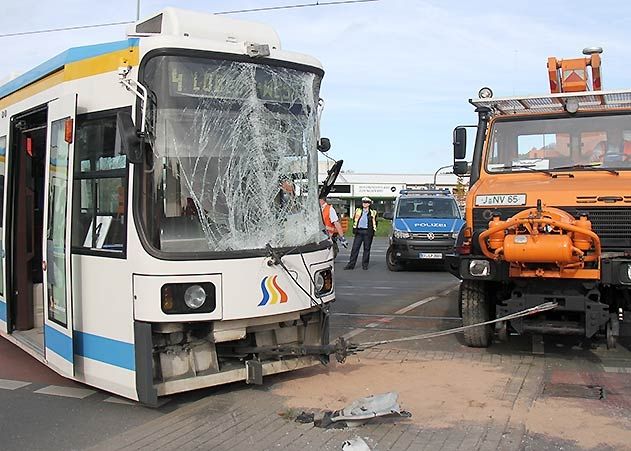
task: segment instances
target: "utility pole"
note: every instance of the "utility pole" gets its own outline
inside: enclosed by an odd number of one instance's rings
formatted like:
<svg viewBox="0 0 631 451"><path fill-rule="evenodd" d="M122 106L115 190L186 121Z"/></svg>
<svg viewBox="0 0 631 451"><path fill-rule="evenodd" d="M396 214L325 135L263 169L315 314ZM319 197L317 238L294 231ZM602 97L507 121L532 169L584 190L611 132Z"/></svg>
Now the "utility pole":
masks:
<svg viewBox="0 0 631 451"><path fill-rule="evenodd" d="M136 20L139 20L140 16L140 8L141 0L137 0L137 7L136 16Z"/></svg>
<svg viewBox="0 0 631 451"><path fill-rule="evenodd" d="M452 166L453 165L448 165L438 168L438 170L434 173L433 182L433 189L436 189L436 184L437 176L440 171L444 169L451 168Z"/></svg>

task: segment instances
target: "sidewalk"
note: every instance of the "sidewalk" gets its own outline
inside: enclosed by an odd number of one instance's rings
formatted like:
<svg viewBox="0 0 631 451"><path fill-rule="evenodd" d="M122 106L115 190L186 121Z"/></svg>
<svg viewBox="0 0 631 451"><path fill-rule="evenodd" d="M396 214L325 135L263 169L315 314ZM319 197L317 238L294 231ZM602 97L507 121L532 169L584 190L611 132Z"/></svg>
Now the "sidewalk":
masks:
<svg viewBox="0 0 631 451"><path fill-rule="evenodd" d="M100 444L94 450L192 450L341 450L343 441L360 435L375 450L450 450L631 449L631 373L622 368L606 369L597 362L581 364L580 372L572 360L524 355L502 356L475 349L462 353L374 350L351 359L345 364L311 368L290 374L267 378L262 388L237 384L158 419ZM411 411L413 418L376 419L360 428L337 430L315 428L312 424L299 424L292 420L302 411L317 412L342 408L354 399L384 391L397 391L402 409ZM601 387L607 395L600 399Z"/></svg>

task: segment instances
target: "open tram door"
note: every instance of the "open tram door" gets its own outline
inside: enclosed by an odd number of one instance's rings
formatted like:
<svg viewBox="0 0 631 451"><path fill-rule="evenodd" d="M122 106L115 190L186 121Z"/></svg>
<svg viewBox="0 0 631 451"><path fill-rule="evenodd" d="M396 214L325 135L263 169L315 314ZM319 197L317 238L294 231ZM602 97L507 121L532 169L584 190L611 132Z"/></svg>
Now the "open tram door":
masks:
<svg viewBox="0 0 631 451"><path fill-rule="evenodd" d="M77 98L76 93L55 100L49 103L47 124L48 128L45 181L44 212L43 259L42 263L44 292L44 329L45 357L49 364L60 373L67 376L74 376L73 313L71 291L70 245L71 229L70 225L71 213L71 193L72 157L74 149L75 122Z"/></svg>

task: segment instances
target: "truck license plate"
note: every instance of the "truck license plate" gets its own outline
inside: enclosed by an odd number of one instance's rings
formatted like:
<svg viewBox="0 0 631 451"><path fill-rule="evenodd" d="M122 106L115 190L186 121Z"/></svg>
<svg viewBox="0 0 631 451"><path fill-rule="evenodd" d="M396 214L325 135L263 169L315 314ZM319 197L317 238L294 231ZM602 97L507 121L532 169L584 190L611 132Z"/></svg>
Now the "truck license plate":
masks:
<svg viewBox="0 0 631 451"><path fill-rule="evenodd" d="M419 258L422 259L442 259L443 257L442 253L419 253Z"/></svg>

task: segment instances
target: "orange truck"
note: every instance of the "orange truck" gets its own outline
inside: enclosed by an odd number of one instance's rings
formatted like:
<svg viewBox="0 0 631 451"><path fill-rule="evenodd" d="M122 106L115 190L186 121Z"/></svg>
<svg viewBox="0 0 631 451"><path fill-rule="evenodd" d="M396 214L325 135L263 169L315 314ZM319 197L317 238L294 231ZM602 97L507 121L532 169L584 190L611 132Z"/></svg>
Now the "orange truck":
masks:
<svg viewBox="0 0 631 451"><path fill-rule="evenodd" d="M464 333L466 345L487 348L496 334L501 340L512 333L541 335L546 334L579 334L585 337L606 336L608 347L613 347L631 307L631 90L603 91L601 87L601 48L587 48L582 58L560 60L548 58L550 94L524 97L494 98L490 88L480 89L479 98L470 100L479 116L471 163L466 161L466 127L454 129L454 174L471 176L466 202L466 225L458 238L454 254L447 257L448 269L461 280L459 300L464 326L509 315L546 302L556 302L557 308L534 316L469 329Z"/></svg>

